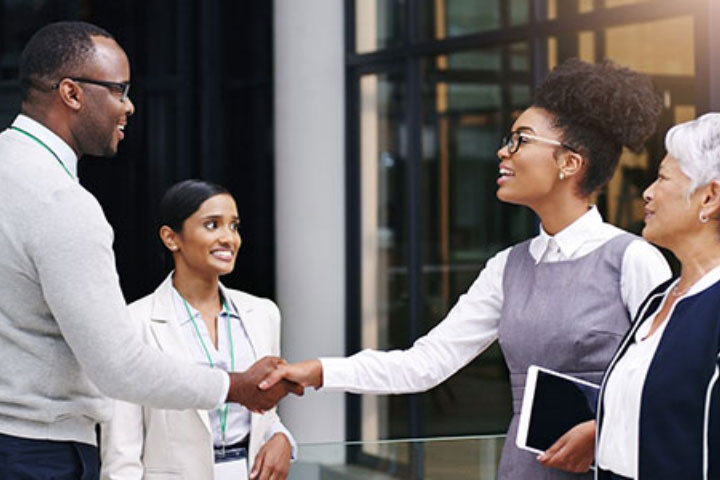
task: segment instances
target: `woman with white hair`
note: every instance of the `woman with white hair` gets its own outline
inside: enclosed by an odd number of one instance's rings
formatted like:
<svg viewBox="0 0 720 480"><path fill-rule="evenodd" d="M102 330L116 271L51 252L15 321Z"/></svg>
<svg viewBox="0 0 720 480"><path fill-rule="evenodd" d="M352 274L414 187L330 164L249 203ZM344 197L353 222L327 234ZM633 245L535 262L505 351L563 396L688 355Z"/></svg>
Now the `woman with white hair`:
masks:
<svg viewBox="0 0 720 480"><path fill-rule="evenodd" d="M720 256L720 113L711 113L672 128L666 135L667 154L661 163L657 179L643 194L646 203L643 235L646 239L671 251L681 263L681 276L657 287L648 297L638 311L634 325L621 344L605 375L598 412L598 479L720 479Z"/></svg>

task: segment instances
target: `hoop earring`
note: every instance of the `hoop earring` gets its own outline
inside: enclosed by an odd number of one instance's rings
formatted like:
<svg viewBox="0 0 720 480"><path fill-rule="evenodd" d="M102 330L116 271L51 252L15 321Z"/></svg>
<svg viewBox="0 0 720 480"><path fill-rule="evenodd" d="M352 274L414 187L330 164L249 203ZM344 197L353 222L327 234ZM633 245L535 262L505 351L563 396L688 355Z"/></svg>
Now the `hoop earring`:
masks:
<svg viewBox="0 0 720 480"><path fill-rule="evenodd" d="M698 217L699 221L704 224L705 222L706 224L709 220L709 218L703 211L699 212Z"/></svg>

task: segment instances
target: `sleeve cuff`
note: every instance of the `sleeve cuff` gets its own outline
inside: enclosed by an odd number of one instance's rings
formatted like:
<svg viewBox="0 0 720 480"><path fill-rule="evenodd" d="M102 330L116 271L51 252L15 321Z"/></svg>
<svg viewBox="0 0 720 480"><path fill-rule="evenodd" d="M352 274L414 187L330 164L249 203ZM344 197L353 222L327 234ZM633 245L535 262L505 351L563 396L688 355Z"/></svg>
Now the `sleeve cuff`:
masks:
<svg viewBox="0 0 720 480"><path fill-rule="evenodd" d="M222 395L218 402L213 409L216 409L221 407L226 403L227 397L229 393L230 383L230 378L229 373L225 372L222 377L223 381L223 385L221 391Z"/></svg>
<svg viewBox="0 0 720 480"><path fill-rule="evenodd" d="M349 358L333 357L319 358L322 365L323 379L323 384L322 389L326 391L340 391L353 386L353 365Z"/></svg>

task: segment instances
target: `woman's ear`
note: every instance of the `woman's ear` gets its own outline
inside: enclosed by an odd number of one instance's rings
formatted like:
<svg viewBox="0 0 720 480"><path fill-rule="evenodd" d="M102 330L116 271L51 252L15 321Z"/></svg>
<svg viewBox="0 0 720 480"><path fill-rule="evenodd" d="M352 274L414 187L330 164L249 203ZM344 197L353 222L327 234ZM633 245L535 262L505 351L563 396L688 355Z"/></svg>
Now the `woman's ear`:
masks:
<svg viewBox="0 0 720 480"><path fill-rule="evenodd" d="M559 157L557 162L558 168L561 174L561 178L567 178L578 174L582 169L584 161L583 157L575 152L567 151Z"/></svg>
<svg viewBox="0 0 720 480"><path fill-rule="evenodd" d="M720 219L720 180L713 180L705 186L700 206L702 214L707 217L715 219Z"/></svg>
<svg viewBox="0 0 720 480"><path fill-rule="evenodd" d="M180 247L179 242L178 236L174 230L168 226L164 225L159 229L159 235L161 240L168 250L172 253L178 251Z"/></svg>

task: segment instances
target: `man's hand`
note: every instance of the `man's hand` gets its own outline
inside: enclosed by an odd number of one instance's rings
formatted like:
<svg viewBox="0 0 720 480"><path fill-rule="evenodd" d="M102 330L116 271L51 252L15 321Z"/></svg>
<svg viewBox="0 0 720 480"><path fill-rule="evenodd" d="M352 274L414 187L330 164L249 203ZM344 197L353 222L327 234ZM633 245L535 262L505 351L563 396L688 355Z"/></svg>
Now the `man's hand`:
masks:
<svg viewBox="0 0 720 480"><path fill-rule="evenodd" d="M300 396L304 394L304 388L298 384L285 380L276 384L271 388L260 390L258 384L279 366L285 364L284 360L278 357L266 356L259 360L244 372L230 372L230 387L227 398L228 402L239 403L254 412L263 412L272 408L284 397L290 392Z"/></svg>
<svg viewBox="0 0 720 480"><path fill-rule="evenodd" d="M595 438L595 432L596 422L592 420L577 425L571 429L562 436L548 449L538 457L538 461L544 466L556 468L570 472L578 473L587 472L592 464L594 458Z"/></svg>
<svg viewBox="0 0 720 480"><path fill-rule="evenodd" d="M291 456L291 446L286 436L282 433L276 433L260 449L255 459L249 478L253 480L286 480L289 471Z"/></svg>
<svg viewBox="0 0 720 480"><path fill-rule="evenodd" d="M267 390L274 388L280 381L290 381L303 387L311 386L317 389L322 387L323 381L323 374L322 363L318 360L312 360L291 364L282 363L277 365L275 369L260 383L260 389Z"/></svg>

